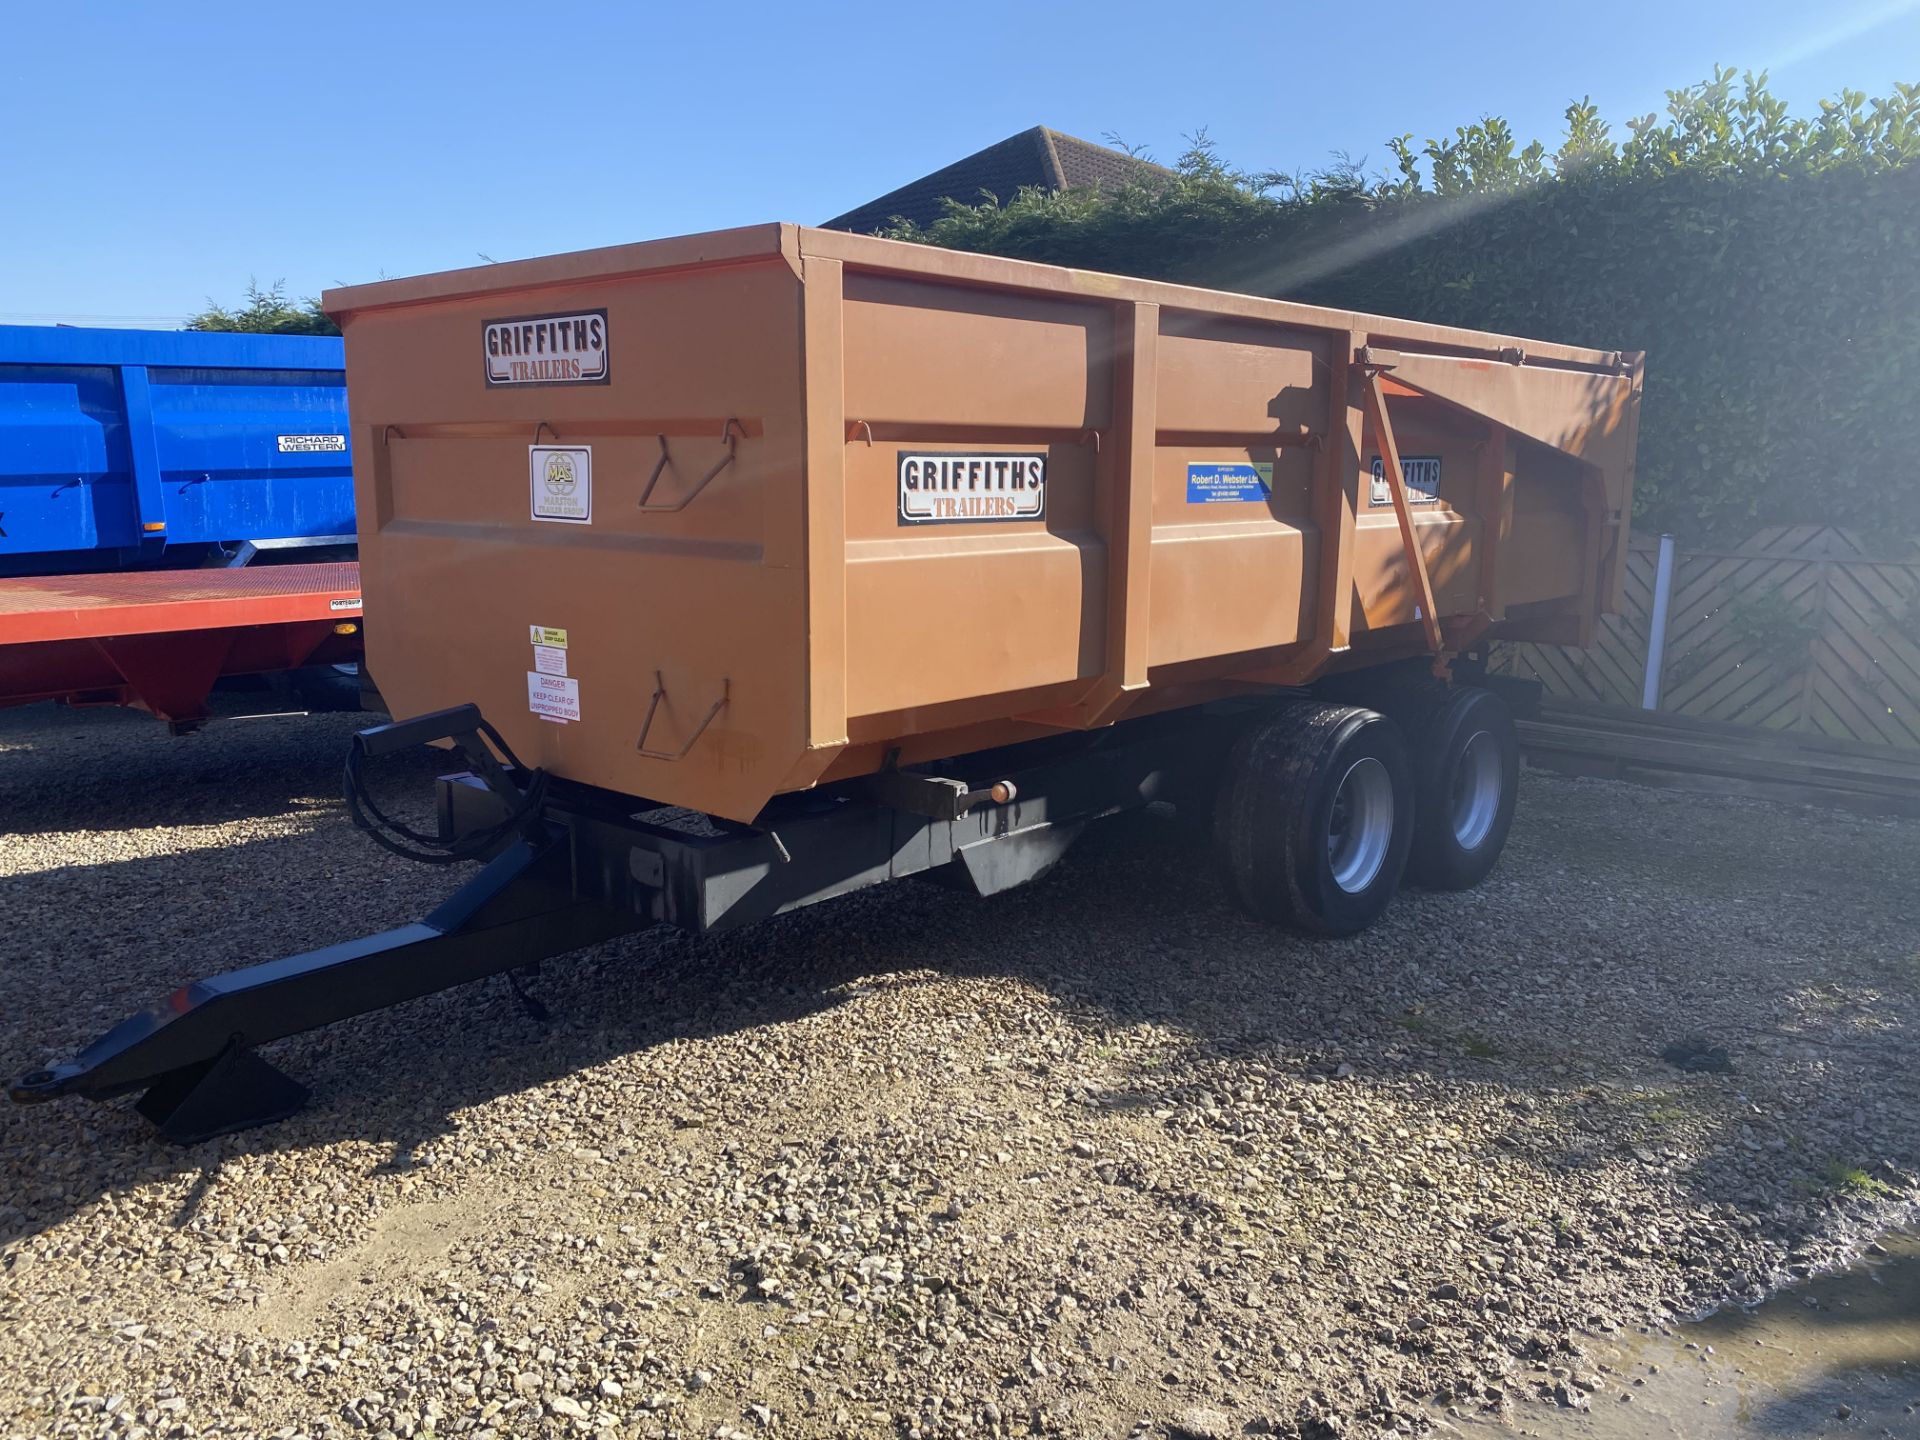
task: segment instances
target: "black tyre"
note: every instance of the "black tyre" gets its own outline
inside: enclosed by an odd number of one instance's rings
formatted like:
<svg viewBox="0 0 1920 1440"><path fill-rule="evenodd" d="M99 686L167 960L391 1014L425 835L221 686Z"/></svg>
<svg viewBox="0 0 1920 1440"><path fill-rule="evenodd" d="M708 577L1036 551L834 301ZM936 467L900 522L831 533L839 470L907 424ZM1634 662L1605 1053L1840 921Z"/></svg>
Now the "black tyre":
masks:
<svg viewBox="0 0 1920 1440"><path fill-rule="evenodd" d="M288 672L286 677L289 694L296 703L315 713L361 710L361 679L357 665L315 665Z"/></svg>
<svg viewBox="0 0 1920 1440"><path fill-rule="evenodd" d="M1415 834L1407 869L1407 881L1428 888L1462 890L1478 885L1494 867L1508 838L1517 797L1519 752L1514 722L1506 704L1492 692L1474 687L1454 687L1410 705L1399 718L1412 748L1415 779Z"/></svg>
<svg viewBox="0 0 1920 1440"><path fill-rule="evenodd" d="M1371 710L1301 699L1282 705L1243 736L1230 754L1214 809L1214 840L1235 899L1255 917L1318 934L1347 935L1368 927L1383 912L1398 888L1413 835L1413 777L1407 746L1394 722Z"/></svg>

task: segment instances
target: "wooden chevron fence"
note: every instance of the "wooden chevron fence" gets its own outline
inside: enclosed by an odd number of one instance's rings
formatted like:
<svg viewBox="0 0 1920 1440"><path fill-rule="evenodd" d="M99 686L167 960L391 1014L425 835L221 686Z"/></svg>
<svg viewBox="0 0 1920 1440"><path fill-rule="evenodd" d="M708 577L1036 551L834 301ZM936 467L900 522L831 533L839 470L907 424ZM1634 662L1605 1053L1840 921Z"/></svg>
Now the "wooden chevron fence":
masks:
<svg viewBox="0 0 1920 1440"><path fill-rule="evenodd" d="M1855 536L1826 526L1766 530L1738 549L1680 551L1675 553L1658 708L1663 713L1880 746L1920 747L1920 554L1888 559ZM1547 646L1501 645L1494 658L1497 671L1541 680L1550 696L1591 704L1638 707L1642 700L1653 614L1658 540L1636 537L1630 550L1621 615L1605 620L1595 645L1584 651Z"/></svg>

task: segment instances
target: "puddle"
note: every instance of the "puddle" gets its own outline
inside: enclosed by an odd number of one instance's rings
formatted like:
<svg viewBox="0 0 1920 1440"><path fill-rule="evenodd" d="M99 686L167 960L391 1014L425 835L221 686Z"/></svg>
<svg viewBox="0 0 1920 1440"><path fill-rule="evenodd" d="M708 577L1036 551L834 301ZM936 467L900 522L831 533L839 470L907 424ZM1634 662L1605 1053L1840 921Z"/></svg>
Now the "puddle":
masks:
<svg viewBox="0 0 1920 1440"><path fill-rule="evenodd" d="M1578 1366L1603 1380L1588 1413L1529 1405L1513 1417L1519 1433L1576 1440L1808 1440L1818 1437L1891 1437L1920 1440L1920 1234L1906 1232L1882 1239L1880 1251L1848 1270L1796 1285L1749 1312L1731 1308L1701 1322L1587 1345L1591 1358ZM1464 1423L1468 1435L1484 1427Z"/></svg>

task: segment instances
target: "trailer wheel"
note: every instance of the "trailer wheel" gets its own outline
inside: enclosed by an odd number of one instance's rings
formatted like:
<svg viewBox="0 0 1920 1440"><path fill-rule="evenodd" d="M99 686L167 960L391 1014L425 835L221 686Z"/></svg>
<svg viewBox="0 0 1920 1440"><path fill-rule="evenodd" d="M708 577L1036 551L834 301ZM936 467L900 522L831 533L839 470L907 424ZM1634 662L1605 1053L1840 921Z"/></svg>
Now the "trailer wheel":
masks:
<svg viewBox="0 0 1920 1440"><path fill-rule="evenodd" d="M1420 661L1330 678L1323 688L1328 697L1376 707L1400 724L1412 752L1415 786L1415 832L1406 870L1407 883L1435 889L1464 890L1479 884L1492 869L1504 847L1511 826L1517 795L1519 751L1511 710L1498 693L1478 686L1448 685L1434 677Z"/></svg>
<svg viewBox="0 0 1920 1440"><path fill-rule="evenodd" d="M361 685L358 665L323 664L305 667L285 674L286 686L291 700L314 713L357 711L361 708Z"/></svg>
<svg viewBox="0 0 1920 1440"><path fill-rule="evenodd" d="M1374 923L1397 891L1413 834L1413 773L1405 741L1392 721L1368 709L1302 700L1283 705L1242 737L1229 757L1215 809L1214 840L1234 898L1255 917L1319 934L1350 935Z"/></svg>
<svg viewBox="0 0 1920 1440"><path fill-rule="evenodd" d="M1402 720L1413 748L1416 789L1416 825L1407 878L1415 885L1460 891L1478 885L1497 863L1511 827L1517 795L1519 748L1509 708L1496 694L1476 687L1455 687L1412 707Z"/></svg>

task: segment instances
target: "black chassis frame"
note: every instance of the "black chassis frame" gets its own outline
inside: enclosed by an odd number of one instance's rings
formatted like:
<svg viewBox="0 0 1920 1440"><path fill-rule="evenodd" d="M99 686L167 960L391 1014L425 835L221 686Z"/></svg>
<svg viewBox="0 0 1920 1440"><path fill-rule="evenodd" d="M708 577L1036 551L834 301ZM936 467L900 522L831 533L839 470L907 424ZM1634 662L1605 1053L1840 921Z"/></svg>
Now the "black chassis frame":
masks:
<svg viewBox="0 0 1920 1440"><path fill-rule="evenodd" d="M74 1094L98 1100L143 1090L137 1109L167 1138L185 1144L285 1117L305 1103L307 1091L254 1053L269 1042L665 922L698 934L728 930L888 880L921 875L989 896L1034 878L1060 858L1088 821L1155 802L1210 793L1231 740L1257 703L1236 700L953 758L928 771L898 770L775 798L750 827L605 791L551 780L539 809L498 839L481 870L421 923L189 983L112 1029L69 1061L25 1073L9 1087L15 1102L32 1103ZM440 839L449 843L499 827L528 793L481 743L479 710L465 706L361 732L354 747L374 757L434 741L451 740L474 768L437 781Z"/></svg>

